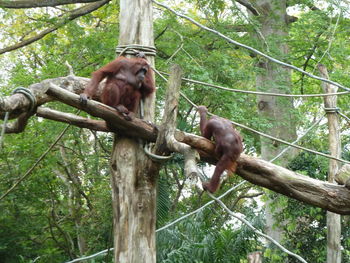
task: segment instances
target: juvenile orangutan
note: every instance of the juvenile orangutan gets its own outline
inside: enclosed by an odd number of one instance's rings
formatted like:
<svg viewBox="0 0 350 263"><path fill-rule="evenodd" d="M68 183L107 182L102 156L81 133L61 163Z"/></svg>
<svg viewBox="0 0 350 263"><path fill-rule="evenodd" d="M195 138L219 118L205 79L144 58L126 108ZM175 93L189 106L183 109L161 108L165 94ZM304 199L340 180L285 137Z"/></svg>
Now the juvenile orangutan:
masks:
<svg viewBox="0 0 350 263"><path fill-rule="evenodd" d="M214 116L207 120L207 115L208 109L204 106L199 106L198 111L200 115L200 127L201 135L210 140L213 136L215 143L215 152L219 157L214 173L210 181L203 183L203 189L213 193L218 189L220 182L220 177L222 173L226 170L232 173L236 171L237 164L236 161L239 157L243 150L242 138L238 132L233 128L232 124L229 120L216 116Z"/></svg>

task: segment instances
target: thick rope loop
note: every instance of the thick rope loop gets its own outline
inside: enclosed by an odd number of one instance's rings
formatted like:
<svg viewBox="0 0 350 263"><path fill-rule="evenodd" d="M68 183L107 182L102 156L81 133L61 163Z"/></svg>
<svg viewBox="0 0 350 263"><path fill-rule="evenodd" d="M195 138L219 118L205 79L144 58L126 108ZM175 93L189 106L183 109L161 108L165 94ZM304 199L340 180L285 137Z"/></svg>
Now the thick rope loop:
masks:
<svg viewBox="0 0 350 263"><path fill-rule="evenodd" d="M136 44L132 44L128 45L118 45L116 49L116 54L117 52L118 56L127 55L131 55L135 56L141 53L148 56L156 56L156 48L153 46L148 46Z"/></svg>
<svg viewBox="0 0 350 263"><path fill-rule="evenodd" d="M19 88L14 89L12 93L13 94L20 93L26 96L29 100L31 104L30 105L29 112L33 112L36 106L37 102L36 98L33 94L32 91L26 88L22 87L17 87Z"/></svg>
<svg viewBox="0 0 350 263"><path fill-rule="evenodd" d="M163 163L169 160L173 157L173 154L172 154L168 156L163 156L157 155L151 152L151 149L154 144L152 143L146 143L144 146L144 151L147 156L151 159L156 162Z"/></svg>

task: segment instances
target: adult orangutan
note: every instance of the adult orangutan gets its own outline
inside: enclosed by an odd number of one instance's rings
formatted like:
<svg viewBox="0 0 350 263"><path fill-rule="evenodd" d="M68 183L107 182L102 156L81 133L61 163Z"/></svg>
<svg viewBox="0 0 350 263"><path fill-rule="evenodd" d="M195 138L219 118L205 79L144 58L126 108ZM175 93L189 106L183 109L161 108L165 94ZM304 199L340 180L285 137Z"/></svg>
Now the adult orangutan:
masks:
<svg viewBox="0 0 350 263"><path fill-rule="evenodd" d="M137 110L141 99L143 99L150 95L155 91L155 87L151 70L149 65L144 57L128 58L121 56L96 71L92 73L92 78L84 92L80 96L80 100L83 105L87 105L87 99L94 96L101 81L106 78L106 83L101 95L101 102L118 110L127 120L131 120L131 112L135 113Z"/></svg>
<svg viewBox="0 0 350 263"><path fill-rule="evenodd" d="M237 164L236 161L239 157L243 150L242 139L238 131L233 128L232 124L229 120L216 116L214 116L207 120L207 108L204 106L199 106L198 111L200 115L200 127L201 135L210 140L212 136L215 141L215 152L219 158L213 175L210 181L203 183L203 189L213 193L218 189L220 182L220 177L222 173L226 170L232 173L236 171Z"/></svg>

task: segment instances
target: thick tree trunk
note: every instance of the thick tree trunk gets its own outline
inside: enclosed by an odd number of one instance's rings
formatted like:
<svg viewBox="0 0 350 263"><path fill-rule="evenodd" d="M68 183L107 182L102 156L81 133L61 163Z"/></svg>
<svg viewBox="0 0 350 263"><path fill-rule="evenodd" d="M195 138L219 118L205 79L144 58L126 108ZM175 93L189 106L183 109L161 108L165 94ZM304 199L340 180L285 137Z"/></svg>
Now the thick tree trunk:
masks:
<svg viewBox="0 0 350 263"><path fill-rule="evenodd" d="M141 141L125 137L128 134L118 134L115 139L111 163L113 207L114 215L114 261L131 263L148 262L152 263L156 262L155 238L156 186L156 182L157 170L152 175L150 161L145 155L142 146ZM120 0L120 28L119 45L137 44L153 46L153 27L152 8L151 1L147 0ZM154 116L154 107L155 95L145 101L145 119L153 122ZM148 58L149 63L153 65L153 58Z"/></svg>
<svg viewBox="0 0 350 263"><path fill-rule="evenodd" d="M337 214L327 211L327 263L341 263L341 216ZM337 106L337 96L329 96L324 98L324 103L327 114L328 121L329 135L329 143L330 155L340 158L341 152L340 129L338 123L338 116L335 110ZM335 176L339 169L338 161L330 159L329 162L329 166L328 181L335 184ZM322 85L324 92L327 93L337 92L338 88L335 86L323 82ZM319 64L318 67L322 77L328 79L328 75L327 68L323 65Z"/></svg>
<svg viewBox="0 0 350 263"><path fill-rule="evenodd" d="M288 34L288 28L286 22L286 0L258 0L256 3L260 14L259 21L261 22L260 33L255 35L262 42L264 46L268 45L269 51L282 60L288 53L288 46L285 40ZM257 99L259 114L268 126L265 130L266 133L278 138L288 141L293 141L296 137L295 123L293 121L293 102L291 98L285 98L259 95ZM291 70L266 60L262 60L257 64L262 70L256 75L256 83L257 89L265 92L286 93L290 93L291 85ZM282 239L282 230L275 226L274 213L271 209L271 204L276 201L269 199L266 203L266 233L280 243ZM265 138L261 136L261 157L265 160L270 160L278 154L285 146ZM290 151L289 155L284 155L284 158L278 159L283 167L288 161L294 154ZM275 213L281 209L276 208ZM260 39L262 35L264 39Z"/></svg>

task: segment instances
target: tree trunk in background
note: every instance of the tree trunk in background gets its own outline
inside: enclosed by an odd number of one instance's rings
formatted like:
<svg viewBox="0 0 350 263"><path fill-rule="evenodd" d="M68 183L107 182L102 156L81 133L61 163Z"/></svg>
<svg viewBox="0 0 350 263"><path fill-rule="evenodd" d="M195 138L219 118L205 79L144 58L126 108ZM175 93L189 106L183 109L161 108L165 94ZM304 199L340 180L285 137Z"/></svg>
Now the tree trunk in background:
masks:
<svg viewBox="0 0 350 263"><path fill-rule="evenodd" d="M327 263L341 263L341 215L330 212L327 212ZM329 96L324 98L324 103L327 114L328 121L329 135L329 149L331 155L340 158L341 156L341 151L340 128L338 124L338 115L336 111L330 109L335 109L337 106L337 96ZM339 169L338 161L330 159L329 162L329 166L328 181L335 184L335 176ZM322 82L322 87L325 93L333 93L338 91L338 87L324 82ZM319 64L318 67L322 77L328 79L328 75L327 68L323 65Z"/></svg>
<svg viewBox="0 0 350 263"><path fill-rule="evenodd" d="M262 263L262 252L258 251L254 252L253 252L249 254L248 253L247 260L248 258L248 263Z"/></svg>
<svg viewBox="0 0 350 263"><path fill-rule="evenodd" d="M258 19L261 24L260 33L255 35L266 49L265 40L271 55L285 61L289 51L286 39L288 36L288 26L286 22L286 0L257 0L256 4L260 14ZM257 99L259 114L268 126L263 131L273 136L288 141L293 141L296 137L296 131L293 113L294 110L292 98L285 98L259 95ZM266 60L260 59L258 66L260 69L256 76L256 82L257 90L266 92L285 93L290 93L291 87L291 70ZM285 146L277 142L261 137L261 157L266 160L270 160L278 154ZM266 204L266 233L279 242L282 240L282 231L274 227L275 221L270 205L274 200L269 200ZM279 159L281 165L285 166L294 154L293 148L289 153Z"/></svg>
<svg viewBox="0 0 350 263"><path fill-rule="evenodd" d="M82 185L79 176L75 170L71 165L66 153L64 146L60 145L59 147L62 161L65 172L65 175L58 170L54 171L58 178L59 178L63 181L67 188L68 194L68 207L70 214L75 226L78 247L79 251L79 255L83 256L87 250L87 245L85 236L85 232L83 230L82 218L83 214L82 212L84 204L83 199L82 201L82 196L78 189L81 189Z"/></svg>
<svg viewBox="0 0 350 263"><path fill-rule="evenodd" d="M145 156L141 142L124 137L124 134L119 134L115 138L111 163L113 208L114 216L114 262L121 262L136 263L145 262L156 263L155 237L156 209L156 178L159 170L151 172L151 161ZM153 28L152 5L150 0L120 0L120 28L119 45L138 44L150 46L154 46L153 37ZM155 95L145 101L145 119L154 122L154 109ZM155 59L148 57L148 62L153 65Z"/></svg>

